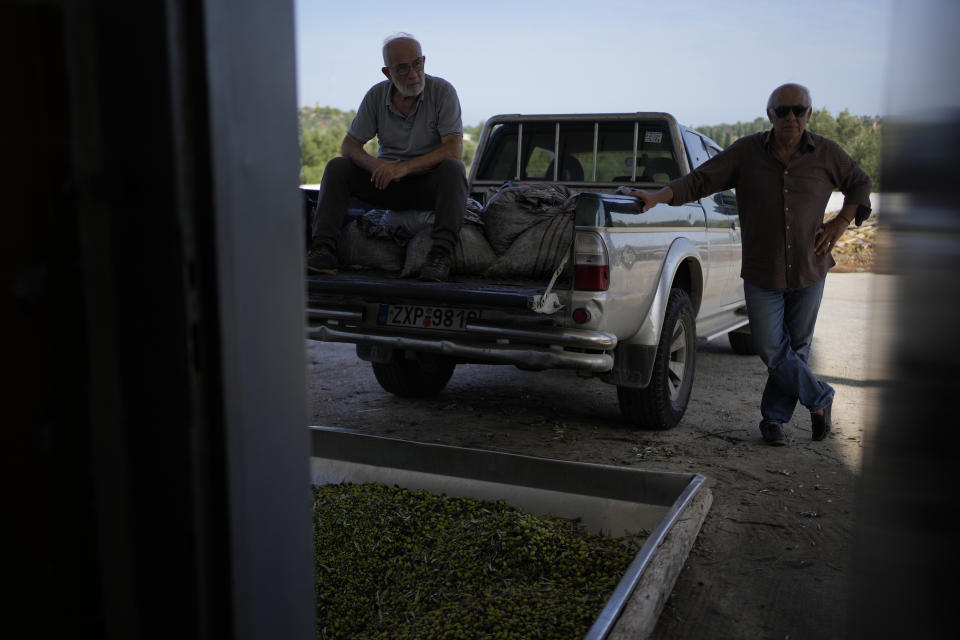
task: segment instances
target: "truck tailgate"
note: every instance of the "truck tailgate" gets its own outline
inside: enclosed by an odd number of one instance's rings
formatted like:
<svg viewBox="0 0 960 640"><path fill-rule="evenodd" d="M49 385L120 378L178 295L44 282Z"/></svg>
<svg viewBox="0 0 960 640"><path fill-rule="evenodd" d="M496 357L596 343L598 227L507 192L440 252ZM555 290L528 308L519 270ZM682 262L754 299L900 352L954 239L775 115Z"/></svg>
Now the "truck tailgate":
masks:
<svg viewBox="0 0 960 640"><path fill-rule="evenodd" d="M358 299L383 302L418 302L475 307L493 307L509 309L532 309L545 291L545 286L497 284L482 282L425 282L408 279L377 277L361 274L341 273L334 276L313 276L307 278L308 300L327 299L331 296L347 299Z"/></svg>

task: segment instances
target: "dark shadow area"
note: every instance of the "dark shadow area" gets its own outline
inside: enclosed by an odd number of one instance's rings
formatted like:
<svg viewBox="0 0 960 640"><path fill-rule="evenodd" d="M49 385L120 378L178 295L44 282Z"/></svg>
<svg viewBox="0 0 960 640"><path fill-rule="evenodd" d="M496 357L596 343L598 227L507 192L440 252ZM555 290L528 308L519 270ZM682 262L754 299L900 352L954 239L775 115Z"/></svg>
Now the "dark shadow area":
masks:
<svg viewBox="0 0 960 640"><path fill-rule="evenodd" d="M894 323L888 335L878 336L877 348L893 379L877 408L877 421L865 447L862 477L858 487L857 519L852 610L853 638L951 637L956 634L955 586L959 556L955 524L960 505L955 485L956 453L960 440L956 416L957 391L960 387L960 337L956 329L960 303L960 206L954 186L960 165L960 93L956 83L948 80L960 50L955 35L960 27L960 6L944 0L918 3L898 2L897 34L892 45L890 80L895 111L884 131L883 179L886 190L899 194L890 211L888 231L893 246L888 265L898 277ZM921 34L924 46L911 47L904 45Z"/></svg>
<svg viewBox="0 0 960 640"><path fill-rule="evenodd" d="M4 216L2 290L7 378L2 451L6 501L4 574L13 595L5 604L4 631L13 638L313 638L308 454L304 415L302 254L303 233L298 194L292 4L218 1L187 3L151 0L132 5L111 0L4 2L0 10L0 117L5 135L0 187Z"/></svg>

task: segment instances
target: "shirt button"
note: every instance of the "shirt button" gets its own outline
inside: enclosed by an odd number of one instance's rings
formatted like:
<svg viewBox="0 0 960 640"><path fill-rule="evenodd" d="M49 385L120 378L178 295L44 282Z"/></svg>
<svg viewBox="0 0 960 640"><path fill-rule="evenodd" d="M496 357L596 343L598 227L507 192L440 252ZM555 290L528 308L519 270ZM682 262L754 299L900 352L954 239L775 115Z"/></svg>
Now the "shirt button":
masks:
<svg viewBox="0 0 960 640"><path fill-rule="evenodd" d="M785 188L784 191L784 193L788 193L788 189Z"/></svg>

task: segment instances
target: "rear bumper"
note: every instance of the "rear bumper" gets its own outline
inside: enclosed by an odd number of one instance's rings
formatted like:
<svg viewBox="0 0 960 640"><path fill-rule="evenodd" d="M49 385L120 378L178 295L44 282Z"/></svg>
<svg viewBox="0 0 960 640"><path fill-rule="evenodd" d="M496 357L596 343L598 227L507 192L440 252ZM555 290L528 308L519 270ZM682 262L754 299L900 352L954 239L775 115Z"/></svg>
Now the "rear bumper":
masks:
<svg viewBox="0 0 960 640"><path fill-rule="evenodd" d="M308 337L315 340L369 345L441 355L468 361L507 364L543 369L551 368L580 370L600 373L611 370L614 362L613 352L618 342L615 335L602 332L550 327L524 328L507 327L481 323L468 323L462 331L430 334L410 332L378 327L372 328L361 325L363 312L340 309L311 308L308 312L309 322Z"/></svg>

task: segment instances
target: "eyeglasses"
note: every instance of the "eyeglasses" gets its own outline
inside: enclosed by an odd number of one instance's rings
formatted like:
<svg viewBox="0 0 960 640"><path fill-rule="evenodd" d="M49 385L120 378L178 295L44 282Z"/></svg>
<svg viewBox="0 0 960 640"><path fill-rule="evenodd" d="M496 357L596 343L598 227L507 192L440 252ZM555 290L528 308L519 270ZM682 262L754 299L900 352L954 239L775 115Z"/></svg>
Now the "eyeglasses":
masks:
<svg viewBox="0 0 960 640"><path fill-rule="evenodd" d="M404 76L410 73L411 69L419 71L422 69L425 57L421 56L408 63L401 63L388 68L395 74L399 76Z"/></svg>
<svg viewBox="0 0 960 640"><path fill-rule="evenodd" d="M797 118L798 118L804 115L810 107L803 105L794 105L790 106L782 106L774 107L773 110L775 114L778 118L785 118L791 110Z"/></svg>

